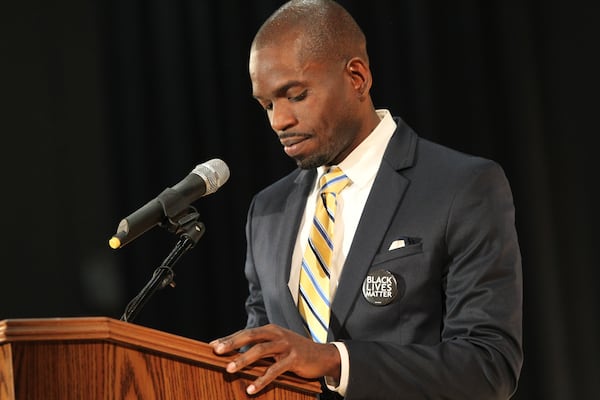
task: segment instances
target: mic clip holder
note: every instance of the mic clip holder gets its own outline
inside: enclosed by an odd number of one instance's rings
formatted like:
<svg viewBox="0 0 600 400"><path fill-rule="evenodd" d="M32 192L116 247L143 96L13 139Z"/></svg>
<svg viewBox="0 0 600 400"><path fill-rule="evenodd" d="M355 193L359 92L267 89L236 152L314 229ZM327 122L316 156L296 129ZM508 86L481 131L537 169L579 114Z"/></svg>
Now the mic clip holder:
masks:
<svg viewBox="0 0 600 400"><path fill-rule="evenodd" d="M168 286L175 287L175 283L173 279L175 274L173 269L174 265L185 253L196 245L205 232L205 227L203 223L199 221L200 215L194 207L190 206L184 211L178 214L175 218L168 217L158 225L179 236L179 240L169 254L158 268L156 268L150 280L142 289L128 304L120 320L127 322L131 322L137 315L141 309L155 292ZM165 215L169 215L166 211L165 209Z"/></svg>

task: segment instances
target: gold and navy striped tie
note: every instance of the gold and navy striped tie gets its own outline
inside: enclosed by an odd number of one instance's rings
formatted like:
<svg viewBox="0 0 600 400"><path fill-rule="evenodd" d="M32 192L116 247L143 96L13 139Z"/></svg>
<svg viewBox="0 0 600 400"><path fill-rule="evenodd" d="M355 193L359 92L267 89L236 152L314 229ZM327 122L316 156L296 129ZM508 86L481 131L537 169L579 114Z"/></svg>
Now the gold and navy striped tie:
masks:
<svg viewBox="0 0 600 400"><path fill-rule="evenodd" d="M348 177L337 166L328 169L319 182L320 187L313 222L310 230L307 248L304 253L300 275L298 307L310 335L315 342L326 343L330 314L330 269L333 250L333 243L332 238L337 202L336 198L340 191L346 187L350 181Z"/></svg>

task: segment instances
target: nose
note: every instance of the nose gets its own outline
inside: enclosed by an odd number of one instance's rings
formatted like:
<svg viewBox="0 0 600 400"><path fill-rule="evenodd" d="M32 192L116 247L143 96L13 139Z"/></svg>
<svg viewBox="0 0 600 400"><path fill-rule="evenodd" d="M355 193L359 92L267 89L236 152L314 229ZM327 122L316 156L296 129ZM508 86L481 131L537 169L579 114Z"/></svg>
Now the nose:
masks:
<svg viewBox="0 0 600 400"><path fill-rule="evenodd" d="M296 118L290 107L286 105L282 102L277 102L279 103L274 104L270 112L269 118L272 129L277 132L282 132L294 126L297 122Z"/></svg>

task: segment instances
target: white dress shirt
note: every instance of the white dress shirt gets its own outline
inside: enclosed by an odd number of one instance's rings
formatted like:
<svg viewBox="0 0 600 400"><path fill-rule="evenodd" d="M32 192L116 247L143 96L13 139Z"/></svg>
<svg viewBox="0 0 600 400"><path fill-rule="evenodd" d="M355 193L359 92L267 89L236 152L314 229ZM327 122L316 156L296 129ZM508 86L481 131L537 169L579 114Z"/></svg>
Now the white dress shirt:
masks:
<svg viewBox="0 0 600 400"><path fill-rule="evenodd" d="M332 302L342 273L344 263L348 253L365 204L388 143L396 128L396 124L388 110L377 110L380 122L367 138L362 142L338 165L352 182L337 197L336 222L334 226L332 264L330 268L330 295ZM307 199L306 205L293 252L291 269L288 284L290 292L297 304L298 297L300 268L314 214L319 186L317 178L314 186ZM342 342L334 342L340 353L341 361L341 375L339 383L327 381L329 388L336 391L344 397L348 381L349 365L349 358L346 348ZM324 173L325 167L318 167L318 177Z"/></svg>

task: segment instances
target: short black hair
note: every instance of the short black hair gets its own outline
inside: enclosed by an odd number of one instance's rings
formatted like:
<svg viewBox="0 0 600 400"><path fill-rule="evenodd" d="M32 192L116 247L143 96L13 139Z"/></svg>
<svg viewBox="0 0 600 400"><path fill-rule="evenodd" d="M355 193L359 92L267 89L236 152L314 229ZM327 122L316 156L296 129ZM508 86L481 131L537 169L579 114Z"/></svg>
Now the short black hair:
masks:
<svg viewBox="0 0 600 400"><path fill-rule="evenodd" d="M283 5L266 20L258 31L252 44L252 49L259 49L266 46L277 45L282 38L289 38L295 35L302 41L301 57L308 59L313 59L337 61L347 61L354 57L361 57L368 63L365 35L355 20L346 9L336 2L331 0L291 0Z"/></svg>

